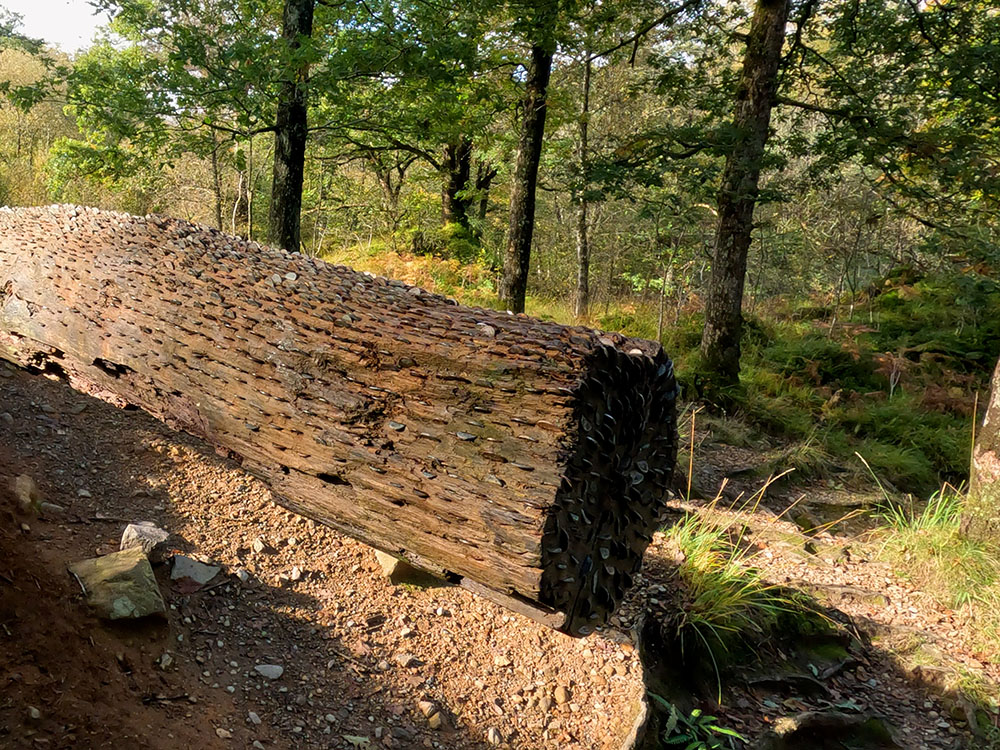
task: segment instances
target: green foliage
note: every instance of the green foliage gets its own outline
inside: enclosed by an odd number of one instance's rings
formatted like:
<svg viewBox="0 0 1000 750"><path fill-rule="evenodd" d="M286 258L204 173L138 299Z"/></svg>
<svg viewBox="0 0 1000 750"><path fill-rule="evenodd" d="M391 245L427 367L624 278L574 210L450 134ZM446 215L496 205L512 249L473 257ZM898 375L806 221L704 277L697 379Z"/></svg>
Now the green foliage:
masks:
<svg viewBox="0 0 1000 750"><path fill-rule="evenodd" d="M683 601L673 626L682 651L691 664L706 658L717 673L734 650L745 648L766 637L781 620L804 611L803 603L792 593L766 581L752 564L754 555L744 541L744 528L738 516L723 525L712 521L711 508L700 513L688 513L682 520L665 531L667 539L677 547L683 558L677 568L683 596Z"/></svg>
<svg viewBox="0 0 1000 750"><path fill-rule="evenodd" d="M676 706L657 694L651 692L647 693L666 715L665 724L660 736L662 744L670 747L683 746L684 750L724 750L735 747L732 741L736 740L745 743L747 739L736 732L720 725L716 717L703 714L700 709L694 709L688 714L679 711Z"/></svg>
<svg viewBox="0 0 1000 750"><path fill-rule="evenodd" d="M922 505L900 506L886 505L881 514L887 527L875 536L879 556L891 562L899 574L942 605L960 611L973 629L977 647L985 650L991 660L1000 657L1000 559L995 550L980 542L968 538L961 533L962 493L946 485Z"/></svg>

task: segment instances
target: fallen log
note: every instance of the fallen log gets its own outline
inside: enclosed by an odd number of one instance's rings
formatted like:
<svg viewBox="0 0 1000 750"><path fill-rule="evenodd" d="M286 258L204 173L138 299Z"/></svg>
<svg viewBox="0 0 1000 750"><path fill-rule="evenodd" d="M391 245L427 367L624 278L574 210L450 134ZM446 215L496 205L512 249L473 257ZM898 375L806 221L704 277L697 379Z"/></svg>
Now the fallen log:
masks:
<svg viewBox="0 0 1000 750"><path fill-rule="evenodd" d="M464 306L405 284L270 248L176 219L55 206L0 210L0 356L27 368L64 377L75 387L124 405L131 404L226 451L269 485L280 504L448 579L460 582L572 634L586 634L607 620L629 587L663 508L676 455L675 386L670 360L651 342Z"/></svg>

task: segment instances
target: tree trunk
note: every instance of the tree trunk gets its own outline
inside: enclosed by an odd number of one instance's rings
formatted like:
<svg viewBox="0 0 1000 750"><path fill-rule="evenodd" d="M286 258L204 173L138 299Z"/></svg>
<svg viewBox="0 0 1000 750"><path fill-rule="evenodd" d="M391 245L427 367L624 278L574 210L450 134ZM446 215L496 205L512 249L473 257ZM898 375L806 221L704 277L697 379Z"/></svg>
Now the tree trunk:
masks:
<svg viewBox="0 0 1000 750"><path fill-rule="evenodd" d="M470 197L464 193L468 190L471 173L472 141L461 137L456 144L447 144L443 150L442 165L443 169L442 194L442 220L443 224L456 223L465 229L469 229L469 217Z"/></svg>
<svg viewBox="0 0 1000 750"><path fill-rule="evenodd" d="M531 62L528 69L525 98L523 104L524 112L511 193L509 227L499 294L500 299L508 309L516 313L524 312L534 221L537 178L542 147L547 106L547 90L551 72L553 51L549 45L533 44L531 52Z"/></svg>
<svg viewBox="0 0 1000 750"><path fill-rule="evenodd" d="M751 24L742 71L737 91L734 118L735 139L726 161L718 199L719 216L710 282L706 300L705 323L701 345L707 379L718 386L732 385L738 381L742 327L742 305L748 254L752 236L754 207L757 199L761 164L768 135L771 110L776 94L783 42L789 9L789 0L758 0Z"/></svg>
<svg viewBox="0 0 1000 750"><path fill-rule="evenodd" d="M658 344L471 308L403 284L269 248L174 219L142 218L69 207L0 210L0 357L40 371L63 375L77 388L137 406L232 453L289 508L452 580L469 579L508 605L517 606L568 632L583 634L606 621L630 584L662 510L676 453L675 385L670 364Z"/></svg>
<svg viewBox="0 0 1000 750"><path fill-rule="evenodd" d="M221 172L218 155L218 151L220 147L217 141L217 134L213 129L212 133L213 147L211 154L211 162L213 181L213 191L215 214L216 228L224 231L223 218L223 204Z"/></svg>
<svg viewBox="0 0 1000 750"><path fill-rule="evenodd" d="M303 62L281 83L275 127L275 146L272 179L272 190L269 220L269 240L273 245L297 252L301 244L301 211L305 153L307 136L307 94L308 64ZM299 53L304 39L312 35L314 0L285 0L283 15L283 36L292 57Z"/></svg>
<svg viewBox="0 0 1000 750"><path fill-rule="evenodd" d="M588 185L589 155L588 137L590 92L592 67L589 52L585 51L586 56L582 88L582 101L579 125L579 163L582 182L577 202L577 279L575 301L575 315L577 319L586 318L589 306L589 277L590 255L586 193Z"/></svg>
<svg viewBox="0 0 1000 750"><path fill-rule="evenodd" d="M493 179L496 177L497 173L496 169L487 164L480 163L477 168L476 187L476 191L478 198L478 220L481 226L484 223L487 217L489 205L489 192L491 188Z"/></svg>
<svg viewBox="0 0 1000 750"><path fill-rule="evenodd" d="M1000 548L1000 362L998 362L991 383L991 396L980 424L973 449L970 476L970 484L962 519L961 528L963 534L968 537Z"/></svg>

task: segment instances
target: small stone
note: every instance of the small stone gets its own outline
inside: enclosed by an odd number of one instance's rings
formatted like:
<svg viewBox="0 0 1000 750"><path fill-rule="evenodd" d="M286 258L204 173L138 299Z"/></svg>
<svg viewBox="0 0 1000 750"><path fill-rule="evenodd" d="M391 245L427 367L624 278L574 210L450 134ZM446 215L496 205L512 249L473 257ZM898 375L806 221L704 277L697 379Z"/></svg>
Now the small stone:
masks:
<svg viewBox="0 0 1000 750"><path fill-rule="evenodd" d="M408 653L404 653L396 656L395 659L400 666L407 668L418 666L422 663L420 661L415 655Z"/></svg>
<svg viewBox="0 0 1000 750"><path fill-rule="evenodd" d="M257 537L252 544L252 549L256 554L269 553L274 551L262 538Z"/></svg>
<svg viewBox="0 0 1000 750"><path fill-rule="evenodd" d="M416 703L418 708L424 716L429 718L430 716L438 711L436 704L430 701L425 700L421 700Z"/></svg>
<svg viewBox="0 0 1000 750"><path fill-rule="evenodd" d="M18 475L13 481L12 489L21 511L27 513L37 512L40 508L42 501L42 495L36 483L32 477L26 474Z"/></svg>
<svg viewBox="0 0 1000 750"><path fill-rule="evenodd" d="M441 728L443 724L443 718L440 712L434 712L428 719L428 723L431 729L437 730Z"/></svg>
<svg viewBox="0 0 1000 750"><path fill-rule="evenodd" d="M411 638L416 635L416 631L412 628L409 627L405 627L400 631L400 635L404 638Z"/></svg>
<svg viewBox="0 0 1000 750"><path fill-rule="evenodd" d="M169 653L165 652L161 656L158 661L158 664L163 671L167 670L173 665L174 661L173 657Z"/></svg>
<svg viewBox="0 0 1000 750"><path fill-rule="evenodd" d="M503 738L499 731L495 727L491 727L488 731L487 736L487 740L489 744L494 746L498 746L503 743Z"/></svg>
<svg viewBox="0 0 1000 750"><path fill-rule="evenodd" d="M261 725L262 721L258 714L253 711L248 711L248 720L251 724L256 725Z"/></svg>
<svg viewBox="0 0 1000 750"><path fill-rule="evenodd" d="M325 715L324 719L327 723L334 724L337 720L337 716L331 713Z"/></svg>
<svg viewBox="0 0 1000 750"><path fill-rule="evenodd" d="M2 412L0 415L0 423L1 423L8 427L13 426L14 422L12 415L8 412Z"/></svg>
<svg viewBox="0 0 1000 750"><path fill-rule="evenodd" d="M503 655L498 655L494 657L494 665L501 668L506 667L511 665L510 659Z"/></svg>
<svg viewBox="0 0 1000 750"><path fill-rule="evenodd" d="M41 719L41 713L39 709L33 706L27 706L28 715L31 720L36 721Z"/></svg>
<svg viewBox="0 0 1000 750"><path fill-rule="evenodd" d="M235 573L240 582L244 584L248 584L251 579L251 575L246 569L240 568Z"/></svg>
<svg viewBox="0 0 1000 750"><path fill-rule="evenodd" d="M252 747L256 750L266 750L265 746L258 740L256 740L252 743Z"/></svg>
<svg viewBox="0 0 1000 750"><path fill-rule="evenodd" d="M538 705L540 710L544 713L547 713L551 709L552 703L552 699L547 696L543 696L539 701Z"/></svg>
<svg viewBox="0 0 1000 750"><path fill-rule="evenodd" d="M283 666L270 664L261 664L255 666L254 669L257 673L270 680L278 680L283 674L284 670Z"/></svg>
<svg viewBox="0 0 1000 750"><path fill-rule="evenodd" d="M290 580L294 581L298 581L302 579L303 575L303 571L297 566L293 566L290 575Z"/></svg>
<svg viewBox="0 0 1000 750"><path fill-rule="evenodd" d="M222 739L228 739L232 738L231 732L223 728L220 727L215 730L218 737Z"/></svg>
<svg viewBox="0 0 1000 750"><path fill-rule="evenodd" d="M221 570L221 566L212 566L183 555L174 555L171 573L171 579L176 580L184 578L189 578L198 584L204 585L213 579Z"/></svg>
<svg viewBox="0 0 1000 750"><path fill-rule="evenodd" d="M560 705L567 703L570 698L570 691L565 687L560 685L555 688L554 695L555 702Z"/></svg>
<svg viewBox="0 0 1000 750"><path fill-rule="evenodd" d="M120 551L132 548L140 548L149 556L151 561L156 561L162 555L162 546L169 537L169 533L152 522L148 521L128 524L122 534L120 545Z"/></svg>
<svg viewBox="0 0 1000 750"><path fill-rule="evenodd" d="M78 497L83 498L91 498L92 494L86 489L81 488L77 492Z"/></svg>

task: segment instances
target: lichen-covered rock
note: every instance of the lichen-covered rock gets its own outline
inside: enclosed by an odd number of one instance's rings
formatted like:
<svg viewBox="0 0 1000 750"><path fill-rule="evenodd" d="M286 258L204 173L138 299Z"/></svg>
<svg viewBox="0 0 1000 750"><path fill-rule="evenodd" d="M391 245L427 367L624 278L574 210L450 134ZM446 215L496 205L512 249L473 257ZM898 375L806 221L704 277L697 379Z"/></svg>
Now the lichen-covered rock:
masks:
<svg viewBox="0 0 1000 750"><path fill-rule="evenodd" d="M142 548L131 548L119 552L74 563L68 568L78 579L85 589L87 602L101 618L110 620L135 619L165 613L165 606L149 561Z"/></svg>

